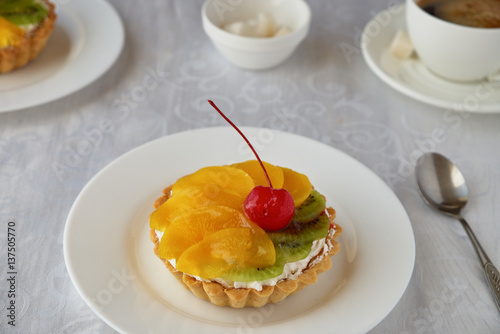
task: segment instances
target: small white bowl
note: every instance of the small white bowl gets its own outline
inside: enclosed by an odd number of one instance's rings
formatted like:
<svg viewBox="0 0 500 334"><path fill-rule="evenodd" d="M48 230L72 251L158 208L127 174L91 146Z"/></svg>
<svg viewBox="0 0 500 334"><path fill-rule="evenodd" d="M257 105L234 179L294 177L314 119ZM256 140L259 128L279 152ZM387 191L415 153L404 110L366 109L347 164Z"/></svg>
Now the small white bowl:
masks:
<svg viewBox="0 0 500 334"><path fill-rule="evenodd" d="M311 19L311 12L307 3L303 0L207 0L202 7L202 20L205 31L216 47L230 62L239 67L254 70L271 68L279 64L289 57L306 36L308 32ZM257 18L260 13L269 13L278 26L286 27L292 31L288 34L276 37L259 38L242 36L230 33L221 28L224 24Z"/></svg>

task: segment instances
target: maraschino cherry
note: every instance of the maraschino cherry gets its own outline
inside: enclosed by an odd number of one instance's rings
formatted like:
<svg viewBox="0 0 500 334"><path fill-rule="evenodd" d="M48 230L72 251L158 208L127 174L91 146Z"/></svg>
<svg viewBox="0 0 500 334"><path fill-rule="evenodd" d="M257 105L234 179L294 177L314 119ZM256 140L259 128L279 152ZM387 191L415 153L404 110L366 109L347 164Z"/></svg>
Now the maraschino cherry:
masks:
<svg viewBox="0 0 500 334"><path fill-rule="evenodd" d="M244 202L244 211L248 218L255 222L263 229L273 231L282 229L287 226L292 219L294 214L295 208L293 199L290 193L284 189L274 189L268 174L259 156L249 141L246 137L233 122L229 120L211 100L207 100L212 106L244 139L256 157L265 174L269 187L261 186L257 186L249 193Z"/></svg>

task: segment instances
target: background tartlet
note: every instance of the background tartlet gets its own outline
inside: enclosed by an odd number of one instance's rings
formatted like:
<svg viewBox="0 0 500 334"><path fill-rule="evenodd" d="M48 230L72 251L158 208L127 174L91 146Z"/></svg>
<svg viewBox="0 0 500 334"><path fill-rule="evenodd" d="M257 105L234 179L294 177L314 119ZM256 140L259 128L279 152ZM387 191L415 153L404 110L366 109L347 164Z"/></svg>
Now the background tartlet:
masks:
<svg viewBox="0 0 500 334"><path fill-rule="evenodd" d="M46 0L41 1L47 8L48 12L45 18L33 28L25 30L23 28L23 34L19 41L5 47L0 47L0 73L6 73L23 66L37 57L44 48L52 32L57 17L54 4Z"/></svg>

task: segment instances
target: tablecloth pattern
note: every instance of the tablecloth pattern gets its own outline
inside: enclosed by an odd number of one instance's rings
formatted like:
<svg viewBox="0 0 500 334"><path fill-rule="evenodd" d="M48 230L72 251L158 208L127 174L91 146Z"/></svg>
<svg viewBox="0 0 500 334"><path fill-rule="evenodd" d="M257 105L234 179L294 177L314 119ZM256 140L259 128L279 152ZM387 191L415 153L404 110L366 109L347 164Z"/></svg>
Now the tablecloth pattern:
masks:
<svg viewBox="0 0 500 334"><path fill-rule="evenodd" d="M391 89L372 73L363 60L359 42L362 28L376 13L394 4L387 0L309 0L313 16L310 33L290 59L274 69L254 72L241 70L228 63L216 50L202 30L200 12L202 1L149 0L145 2L110 0L125 23L126 45L116 64L93 84L69 96L37 107L0 114L0 251L2 255L0 293L0 333L116 333L86 306L73 286L65 267L63 252L63 228L72 203L88 181L114 159L140 145L160 137L186 130L225 125L224 121L207 106L206 99L213 99L236 124L247 126L267 127L307 136L345 152L370 168L390 186L403 204L411 220L416 242L416 264L408 288L393 311L369 333L500 333L500 314L494 305L475 254L460 224L433 211L423 203L417 190L414 172L415 160L425 151L440 151L458 164L470 185L470 201L464 213L495 264L500 265L500 116L457 112L436 108L413 100ZM8 221L15 221L17 240L17 311L15 328L8 325L7 242Z"/></svg>

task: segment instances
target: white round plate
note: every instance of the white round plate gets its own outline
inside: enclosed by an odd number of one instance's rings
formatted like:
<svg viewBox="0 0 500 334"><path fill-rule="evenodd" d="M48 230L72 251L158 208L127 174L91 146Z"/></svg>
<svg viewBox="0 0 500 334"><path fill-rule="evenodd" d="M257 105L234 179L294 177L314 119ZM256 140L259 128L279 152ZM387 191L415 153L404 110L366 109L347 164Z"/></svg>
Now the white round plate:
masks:
<svg viewBox="0 0 500 334"><path fill-rule="evenodd" d="M67 220L64 235L64 252L67 269L76 288L88 305L113 328L123 333L274 333L305 333L311 330L328 333L365 333L382 320L396 305L406 288L413 270L415 255L415 243L410 221L402 205L386 184L367 168L349 156L328 146L304 137L267 129L242 128L264 160L305 173L338 213L336 221L343 229L340 252L332 258L333 268L320 275L316 283L277 304L269 304L261 308L232 309L227 307L218 307L196 297L182 287L153 253L153 246L149 239L148 217L155 199L160 196L163 188L173 183L179 178L204 166L225 164L253 159L253 155L239 135L230 127L216 127L184 132L168 136L146 144L120 157L97 174L82 191L74 203Z"/></svg>
<svg viewBox="0 0 500 334"><path fill-rule="evenodd" d="M440 77L429 70L415 55L408 59L401 60L392 55L389 49L391 42L399 30L406 31L405 5L401 4L381 12L366 25L361 38L361 47L364 58L369 67L377 76L394 89L412 98L431 105L452 110L476 113L500 113L500 81L481 81L465 83L450 81Z"/></svg>
<svg viewBox="0 0 500 334"><path fill-rule="evenodd" d="M57 18L53 32L45 48L37 58L25 66L12 72L0 75L0 112L12 111L39 105L64 97L88 85L102 75L115 62L121 51L124 43L124 31L122 21L112 6L104 0L71 0L57 6Z"/></svg>

